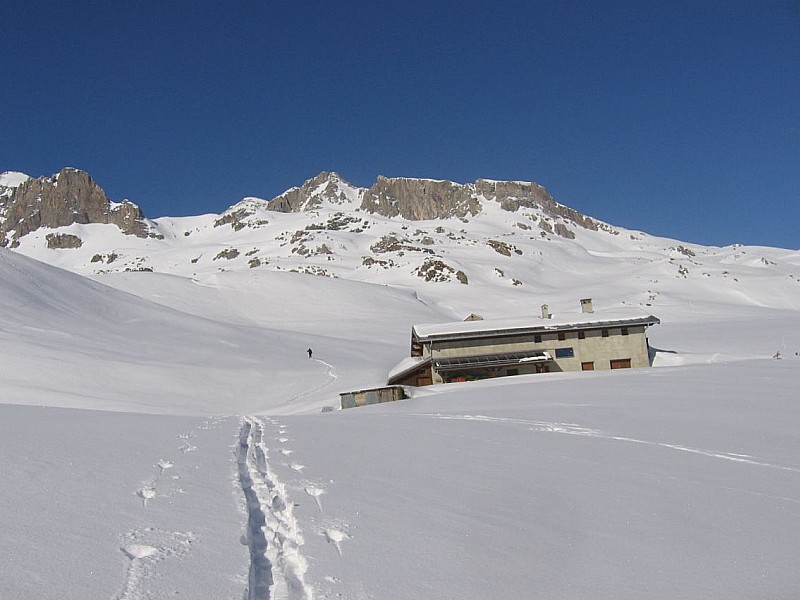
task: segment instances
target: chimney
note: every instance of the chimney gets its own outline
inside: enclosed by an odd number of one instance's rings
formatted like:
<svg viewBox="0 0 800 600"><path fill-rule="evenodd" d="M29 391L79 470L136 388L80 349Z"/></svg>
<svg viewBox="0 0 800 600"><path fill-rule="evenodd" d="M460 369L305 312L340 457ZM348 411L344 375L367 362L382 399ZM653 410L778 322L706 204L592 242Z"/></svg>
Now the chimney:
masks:
<svg viewBox="0 0 800 600"><path fill-rule="evenodd" d="M582 313L593 313L593 306L591 298L580 299Z"/></svg>
<svg viewBox="0 0 800 600"><path fill-rule="evenodd" d="M541 307L541 317L544 319L550 319L552 316L549 311L549 308L547 304L543 304Z"/></svg>

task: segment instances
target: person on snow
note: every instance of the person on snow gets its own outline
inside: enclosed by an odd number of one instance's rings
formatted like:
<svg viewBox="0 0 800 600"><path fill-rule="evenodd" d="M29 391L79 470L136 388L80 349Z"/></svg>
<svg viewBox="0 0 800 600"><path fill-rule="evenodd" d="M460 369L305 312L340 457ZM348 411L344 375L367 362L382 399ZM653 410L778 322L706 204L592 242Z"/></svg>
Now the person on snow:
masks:
<svg viewBox="0 0 800 600"><path fill-rule="evenodd" d="M313 353L311 348L308 348L307 352L309 357L310 360L311 358Z"/></svg>

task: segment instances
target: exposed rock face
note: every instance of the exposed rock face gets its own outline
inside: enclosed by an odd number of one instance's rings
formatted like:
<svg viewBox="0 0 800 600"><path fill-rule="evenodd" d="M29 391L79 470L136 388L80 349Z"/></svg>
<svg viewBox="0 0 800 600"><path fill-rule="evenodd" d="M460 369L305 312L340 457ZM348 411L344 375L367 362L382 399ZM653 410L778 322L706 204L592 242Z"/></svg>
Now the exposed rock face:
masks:
<svg viewBox="0 0 800 600"><path fill-rule="evenodd" d="M429 220L442 218L474 216L480 213L481 205L468 186L460 185L452 182L402 178L387 178L379 176L376 182L364 195L361 208L369 212L389 217L399 216L409 220Z"/></svg>
<svg viewBox="0 0 800 600"><path fill-rule="evenodd" d="M599 223L575 210L560 204L550 195L544 187L536 183L524 182L490 181L492 180L479 179L474 184L477 193L488 199L492 199L498 202L503 209L514 212L522 208L537 208L543 211L547 216L565 218L586 229L597 230Z"/></svg>
<svg viewBox="0 0 800 600"><path fill-rule="evenodd" d="M356 196L360 196L364 192L344 181L336 172L323 172L315 177L306 181L302 186L289 189L269 202L269 209L278 212L295 212L312 210L324 201L331 204L345 204L353 200Z"/></svg>
<svg viewBox="0 0 800 600"><path fill-rule="evenodd" d="M66 233L58 234L51 233L46 235L47 247L53 249L70 249L79 248L82 246L82 242L81 238L75 235Z"/></svg>
<svg viewBox="0 0 800 600"><path fill-rule="evenodd" d="M480 214L486 201L497 202L501 208L510 212L517 212L525 208L536 209L553 219L567 220L580 227L593 230L608 227L574 210L556 202L543 186L528 182L498 181L480 179L473 183L463 184L445 181L423 179L378 177L376 183L368 189L356 188L345 182L335 173L324 172L305 182L302 186L288 190L268 203L269 210L284 212L295 212L315 209L321 202L340 203L361 199L357 207L364 211L388 217L399 217L409 220L428 220L452 218L466 218ZM565 225L559 223L554 230L551 225L547 225L547 232L571 239L575 236Z"/></svg>
<svg viewBox="0 0 800 600"><path fill-rule="evenodd" d="M127 201L113 205L104 192L86 172L67 167L54 176L28 180L0 198L0 245L18 245L20 238L41 227L57 228L75 223L85 224L92 223L115 224L124 233L141 237L152 236L143 214L135 204Z"/></svg>

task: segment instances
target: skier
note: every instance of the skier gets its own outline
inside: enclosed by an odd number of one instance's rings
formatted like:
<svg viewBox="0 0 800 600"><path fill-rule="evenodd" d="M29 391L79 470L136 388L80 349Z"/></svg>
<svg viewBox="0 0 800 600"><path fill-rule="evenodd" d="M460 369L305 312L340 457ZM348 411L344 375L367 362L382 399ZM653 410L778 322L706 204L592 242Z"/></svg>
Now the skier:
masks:
<svg viewBox="0 0 800 600"><path fill-rule="evenodd" d="M307 352L309 357L310 360L311 358L313 353L311 348L308 348Z"/></svg>

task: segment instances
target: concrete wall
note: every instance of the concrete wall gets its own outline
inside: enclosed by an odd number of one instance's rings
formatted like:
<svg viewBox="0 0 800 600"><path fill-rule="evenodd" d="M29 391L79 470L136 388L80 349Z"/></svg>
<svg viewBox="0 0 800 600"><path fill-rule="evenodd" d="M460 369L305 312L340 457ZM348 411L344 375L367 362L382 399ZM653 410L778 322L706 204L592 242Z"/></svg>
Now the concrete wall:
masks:
<svg viewBox="0 0 800 600"><path fill-rule="evenodd" d="M610 370L612 360L629 359L631 368L646 367L650 365L647 341L644 326L628 327L628 335L621 335L621 328L610 328L608 337L603 337L601 330L590 330L585 332L585 339L578 339L577 333L568 333L565 341L547 342L553 345L552 350L548 350L553 356L560 369L564 371L572 371L581 370L583 362L593 362L595 370ZM574 356L570 358L556 358L556 349L572 347L574 351Z"/></svg>
<svg viewBox="0 0 800 600"><path fill-rule="evenodd" d="M341 405L342 408L349 408L399 400L406 397L403 388L399 386L389 386L385 387L344 393L340 393Z"/></svg>
<svg viewBox="0 0 800 600"><path fill-rule="evenodd" d="M649 366L649 357L645 326L629 326L627 335L623 335L620 327L607 328L608 336L603 338L602 330L584 330L582 340L577 331L563 332L565 339L559 340L558 332L541 333L541 342L536 342L532 334L484 339L466 340L454 340L443 342L426 343L423 351L425 356L431 356L435 359L510 352L543 351L549 352L553 359L547 363L551 371L576 371L582 369L582 363L592 363L595 370L610 370L612 360L629 359L632 368ZM519 374L533 372L533 366L522 364L519 368ZM564 350L572 348L573 357L558 356L560 350ZM442 383L441 377L434 373L433 383Z"/></svg>

